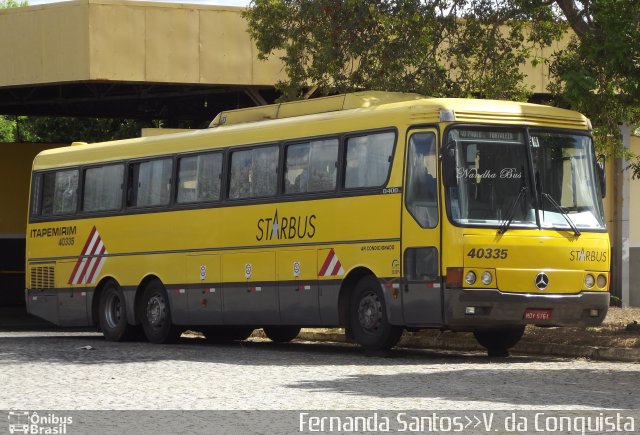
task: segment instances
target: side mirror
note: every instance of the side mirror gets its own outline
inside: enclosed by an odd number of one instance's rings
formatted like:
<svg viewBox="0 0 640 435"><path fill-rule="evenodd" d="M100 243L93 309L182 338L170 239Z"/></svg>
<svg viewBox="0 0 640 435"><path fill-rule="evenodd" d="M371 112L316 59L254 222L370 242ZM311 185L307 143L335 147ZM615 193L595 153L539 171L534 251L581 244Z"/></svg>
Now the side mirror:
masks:
<svg viewBox="0 0 640 435"><path fill-rule="evenodd" d="M606 183L605 160L605 155L601 153L598 157L596 161L596 175L598 179L600 185L601 193L601 197L605 199L606 193Z"/></svg>
<svg viewBox="0 0 640 435"><path fill-rule="evenodd" d="M442 163L442 176L444 187L453 187L457 186L457 153L458 145L457 141L454 140L449 142L442 148L440 156Z"/></svg>

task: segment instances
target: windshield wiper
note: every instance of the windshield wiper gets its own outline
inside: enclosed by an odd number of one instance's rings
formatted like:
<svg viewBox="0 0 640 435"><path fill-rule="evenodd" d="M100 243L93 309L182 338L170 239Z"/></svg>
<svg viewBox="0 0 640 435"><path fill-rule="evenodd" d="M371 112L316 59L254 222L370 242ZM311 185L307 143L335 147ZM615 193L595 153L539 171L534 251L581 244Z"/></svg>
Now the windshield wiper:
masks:
<svg viewBox="0 0 640 435"><path fill-rule="evenodd" d="M515 213L515 209L517 205L528 190L526 186L522 186L517 196L510 207L506 216L506 219L501 224L498 230L498 234L502 235L507 231L513 220Z"/></svg>
<svg viewBox="0 0 640 435"><path fill-rule="evenodd" d="M554 206L567 222L573 231L575 236L578 237L582 234L581 233L570 218L565 210L555 201L551 195L545 192L542 192L542 197L545 198Z"/></svg>

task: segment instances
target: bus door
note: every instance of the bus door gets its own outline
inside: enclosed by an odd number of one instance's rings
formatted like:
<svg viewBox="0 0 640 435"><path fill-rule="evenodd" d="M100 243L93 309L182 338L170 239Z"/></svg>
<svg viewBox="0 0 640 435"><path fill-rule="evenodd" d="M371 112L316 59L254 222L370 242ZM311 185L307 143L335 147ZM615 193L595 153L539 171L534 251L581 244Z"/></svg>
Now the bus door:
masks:
<svg viewBox="0 0 640 435"><path fill-rule="evenodd" d="M406 154L405 182L403 192L402 231L403 269L402 299L404 319L407 326L417 325L442 325L442 290L439 275L440 239L440 211L438 201L437 169L438 165L438 132L434 129L421 129L409 131Z"/></svg>

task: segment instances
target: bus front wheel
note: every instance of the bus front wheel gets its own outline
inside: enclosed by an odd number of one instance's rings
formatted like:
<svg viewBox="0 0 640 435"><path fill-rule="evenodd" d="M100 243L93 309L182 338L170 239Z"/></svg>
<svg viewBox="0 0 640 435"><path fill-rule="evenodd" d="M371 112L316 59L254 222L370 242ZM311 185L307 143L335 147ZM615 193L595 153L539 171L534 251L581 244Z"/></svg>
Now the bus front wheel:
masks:
<svg viewBox="0 0 640 435"><path fill-rule="evenodd" d="M358 282L351 297L350 312L350 323L354 340L367 350L385 350L391 348L400 340L403 330L400 326L392 325L388 322L385 301L379 281L372 276L366 276Z"/></svg>
<svg viewBox="0 0 640 435"><path fill-rule="evenodd" d="M100 329L107 341L123 341L129 338L129 333L131 328L128 324L127 320L126 305L123 291L117 283L110 281L103 289L100 295L98 320Z"/></svg>
<svg viewBox="0 0 640 435"><path fill-rule="evenodd" d="M177 326L172 324L171 314L168 296L165 288L159 281L155 280L149 283L145 289L142 298L140 308L140 317L145 335L150 342L158 344L174 342L178 339L182 332Z"/></svg>
<svg viewBox="0 0 640 435"><path fill-rule="evenodd" d="M265 334L271 341L280 343L289 342L296 338L300 332L301 328L292 326L270 326L268 327L264 327L263 330Z"/></svg>
<svg viewBox="0 0 640 435"><path fill-rule="evenodd" d="M474 336L477 342L482 346L486 348L489 356L509 356L508 350L512 347L516 345L523 335L525 328L524 326L515 326L517 327L483 330L478 330L474 331Z"/></svg>

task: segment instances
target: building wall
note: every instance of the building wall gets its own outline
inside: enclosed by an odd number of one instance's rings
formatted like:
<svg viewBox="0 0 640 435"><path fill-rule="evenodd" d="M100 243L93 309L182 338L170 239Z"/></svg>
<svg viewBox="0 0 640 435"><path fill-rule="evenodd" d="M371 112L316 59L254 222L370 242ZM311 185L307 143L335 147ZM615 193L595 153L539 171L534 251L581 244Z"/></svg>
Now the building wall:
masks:
<svg viewBox="0 0 640 435"><path fill-rule="evenodd" d="M0 59L12 59L0 68L0 85L5 86L82 81L112 81L259 86L273 86L276 82L285 78L283 66L277 55L266 61L257 60L257 50L246 31L247 25L242 16L242 8L204 5L116 0L76 0L29 7L0 10ZM545 93L549 78L548 68L543 61L534 65L528 62L522 65L522 70L526 75L525 84L535 92ZM545 59L566 43L561 42L534 54Z"/></svg>
<svg viewBox="0 0 640 435"><path fill-rule="evenodd" d="M0 68L0 84L4 86L80 80L86 79L89 75L88 2L72 2L22 8L0 9L0 59L4 59Z"/></svg>
<svg viewBox="0 0 640 435"><path fill-rule="evenodd" d="M284 77L281 61L276 57L264 62L257 59L257 50L246 31L247 25L241 15L243 8L202 5L112 0L78 0L74 1L0 10L0 59L12 59L0 68L0 84L4 86L94 80L168 83L272 86Z"/></svg>
<svg viewBox="0 0 640 435"><path fill-rule="evenodd" d="M33 158L42 150L60 146L49 144L0 143L0 154L6 157L0 158L0 173L3 177L3 183L0 183L0 196L2 203L2 211L0 215L0 306L24 304L24 300L25 238L28 197L31 170Z"/></svg>
<svg viewBox="0 0 640 435"><path fill-rule="evenodd" d="M629 183L629 274L629 292L630 296L629 305L638 307L640 304L640 225L637 224L640 222L640 180L631 180ZM640 155L640 137L632 136L631 141L631 151L636 155Z"/></svg>

